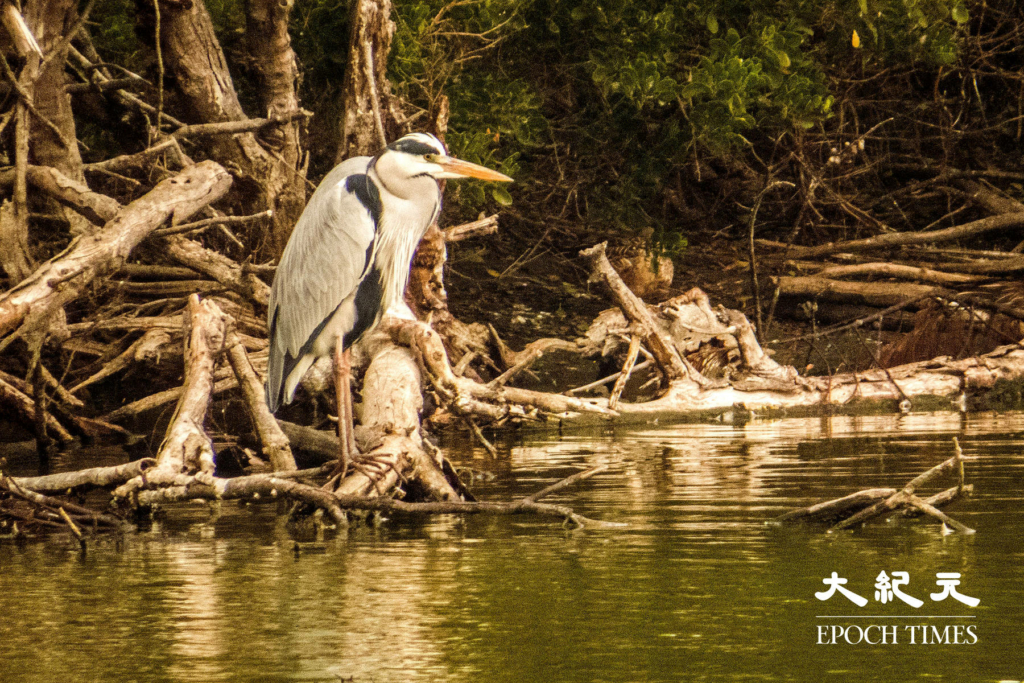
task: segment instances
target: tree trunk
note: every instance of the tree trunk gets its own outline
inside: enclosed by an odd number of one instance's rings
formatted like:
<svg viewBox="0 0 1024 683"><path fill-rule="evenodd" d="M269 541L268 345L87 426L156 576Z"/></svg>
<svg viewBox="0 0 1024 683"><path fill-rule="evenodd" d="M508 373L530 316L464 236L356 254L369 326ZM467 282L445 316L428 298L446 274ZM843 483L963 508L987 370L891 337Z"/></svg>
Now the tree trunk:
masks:
<svg viewBox="0 0 1024 683"><path fill-rule="evenodd" d="M393 110L392 97L386 75L386 67L395 25L390 19L392 4L390 0L353 0L350 21L350 45L342 99L341 141L336 156L336 164L352 156L375 154L399 133Z"/></svg>
<svg viewBox="0 0 1024 683"><path fill-rule="evenodd" d="M38 115L53 124L53 128L36 119L31 122L31 151L34 163L55 168L72 180L84 182L81 157L78 148L70 94L66 91L67 79L65 68L69 44L61 39L77 20L77 3L73 0L31 0L25 3L26 20L34 32L47 61L41 65L37 56L30 55L25 67L27 87ZM72 234L81 234L91 230L92 226L80 216L65 210L65 218L69 221Z"/></svg>
<svg viewBox="0 0 1024 683"><path fill-rule="evenodd" d="M294 0L247 0L247 31L249 51L260 80L260 95L263 112L272 117L297 111L300 107L297 94L298 70L288 31L289 16ZM262 143L274 153L278 163L270 165L270 174L263 180L274 198L272 225L272 237L276 254L281 254L306 203L305 182L305 170L301 160L300 121L294 120L278 127L268 128L261 138Z"/></svg>
<svg viewBox="0 0 1024 683"><path fill-rule="evenodd" d="M29 0L26 4L26 19L37 35L47 61L40 70L34 85L33 102L40 115L53 123L63 136L62 141L51 128L37 122L33 123L32 152L36 164L54 167L70 178L84 182L81 157L76 142L76 132L71 105L71 97L66 91L67 79L65 69L68 45L61 43L61 39L74 23L77 17L77 3L72 0Z"/></svg>
<svg viewBox="0 0 1024 683"><path fill-rule="evenodd" d="M273 213L269 226L254 221L256 234L249 234L250 246L257 246L264 256L275 257L280 255L305 202L305 177L299 167L298 122L292 121L280 129L280 139L270 146L280 148L269 151L262 146L253 132L214 136L208 143L211 155L226 166L235 168L235 188L243 205L243 213L251 214L270 209ZM164 58L184 98L187 109L201 124L248 120L241 106L222 50L215 34L210 16L202 0L194 0L188 7L162 5L161 40ZM264 78L263 103L273 114L284 115L297 109L294 59L287 36L288 7L259 0L251 6L263 3L262 9L250 24L250 32L259 31L254 37L261 39L263 49L253 57Z"/></svg>

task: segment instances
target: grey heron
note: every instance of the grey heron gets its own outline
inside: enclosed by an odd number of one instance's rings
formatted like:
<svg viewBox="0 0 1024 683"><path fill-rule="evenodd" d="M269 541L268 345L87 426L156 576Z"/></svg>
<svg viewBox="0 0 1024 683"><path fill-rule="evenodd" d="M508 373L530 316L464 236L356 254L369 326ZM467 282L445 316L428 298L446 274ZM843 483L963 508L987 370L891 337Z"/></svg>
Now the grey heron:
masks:
<svg viewBox="0 0 1024 683"><path fill-rule="evenodd" d="M492 181L512 181L510 177L487 168L450 157L442 143L431 134L413 133L394 141L375 156L349 158L330 171L313 194L295 226L276 271L270 294L268 316L270 341L266 391L267 404L272 412L293 399L298 383L317 358L334 354L340 404L342 396L341 380L347 381L347 350L365 333L374 327L391 306L401 301L408 281L411 260L418 244L441 210L441 193L437 180L469 177ZM347 444L341 428L352 428L339 404L339 434L342 438L342 467L347 467Z"/></svg>

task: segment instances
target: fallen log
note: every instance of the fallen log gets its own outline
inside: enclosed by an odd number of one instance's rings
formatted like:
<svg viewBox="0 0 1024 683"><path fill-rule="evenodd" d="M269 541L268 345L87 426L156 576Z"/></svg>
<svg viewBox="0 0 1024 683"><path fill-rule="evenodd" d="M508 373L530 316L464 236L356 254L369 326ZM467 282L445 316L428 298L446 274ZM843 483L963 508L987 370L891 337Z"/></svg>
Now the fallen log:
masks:
<svg viewBox="0 0 1024 683"><path fill-rule="evenodd" d="M896 305L906 301L932 297L952 298L955 294L953 291L942 287L901 283L875 282L846 282L818 276L781 276L775 280L780 296L785 296L853 304L863 304L880 307L886 307Z"/></svg>
<svg viewBox="0 0 1024 683"><path fill-rule="evenodd" d="M196 242L182 236L172 236L162 240L161 247L166 254L179 263L209 276L226 287L253 300L266 308L269 302L270 288L253 273L245 271L241 265L217 252L205 248Z"/></svg>
<svg viewBox="0 0 1024 683"><path fill-rule="evenodd" d="M212 500L245 499L260 502L288 498L309 503L324 510L336 524L342 526L347 524L346 510L357 510L414 514L480 514L513 515L532 514L559 518L580 528L623 528L625 524L594 520L578 514L566 506L538 502L539 498L556 492L606 470L607 466L600 466L576 474L520 500L511 502L485 502L454 500L414 503L387 497L332 493L320 488L275 476L257 475L227 479L214 478L208 481L194 479L177 486L139 493L139 504L151 505L200 499Z"/></svg>
<svg viewBox="0 0 1024 683"><path fill-rule="evenodd" d="M789 512L774 519L769 523L777 525L796 523L823 523L834 524L861 511L886 500L896 494L898 490L891 488L876 488L863 490L840 498L827 501ZM952 487L930 497L924 501L935 507L940 508L952 502L962 494L970 495L973 491L973 485L966 484L962 487ZM905 516L911 517L925 514L916 508L905 508L900 512Z"/></svg>
<svg viewBox="0 0 1024 683"><path fill-rule="evenodd" d="M107 422L116 423L179 400L184 392L183 386L170 389L153 394L120 407L103 416L102 419ZM213 396L217 396L238 386L238 381L230 369L221 369L214 377L215 382L211 392Z"/></svg>
<svg viewBox="0 0 1024 683"><path fill-rule="evenodd" d="M258 377L238 336L233 332L228 335L227 348L227 356L242 391L246 407L255 426L263 447L263 452L269 459L275 471L291 471L297 469L288 438L283 432L265 402L263 383Z"/></svg>
<svg viewBox="0 0 1024 683"><path fill-rule="evenodd" d="M698 290L656 307L648 307L672 344L685 356L697 360L706 353L727 360L729 371L722 380L697 382L689 378L670 381L667 390L653 400L641 403L618 403L618 421L648 420L661 416L670 419L701 412L726 413L807 408L842 405L855 401L892 401L900 403L920 397L946 397L950 409L960 409L969 393L978 393L991 389L997 380L1024 376L1024 349L1016 345L1004 346L982 356L958 360L942 358L885 369L834 375L830 377L800 377L793 368L776 365L760 347L745 316L737 311L710 308L703 293ZM610 311L601 314L587 333L587 346L610 354L617 348L624 350L631 319L624 312ZM612 279L618 276L613 269L594 269L599 277ZM622 310L633 306L614 294L623 288L609 287ZM594 399L593 405L606 406L606 399Z"/></svg>
<svg viewBox="0 0 1024 683"><path fill-rule="evenodd" d="M114 375L128 368L134 363L158 359L160 349L171 342L171 334L165 329L150 329L127 349L112 360L106 363L95 373L70 389L72 393L77 392L97 382Z"/></svg>
<svg viewBox="0 0 1024 683"><path fill-rule="evenodd" d="M415 350L417 359L425 369L435 388L446 402L458 415L480 415L493 420L500 420L512 415L525 416L524 406L535 408L556 415L588 413L611 417L617 413L592 401L561 395L510 387L484 385L468 378L456 376L450 365L440 336L428 325L419 321L394 319L387 328L396 342Z"/></svg>
<svg viewBox="0 0 1024 683"><path fill-rule="evenodd" d="M49 496L24 487L20 484L18 479L6 476L0 471L0 489L26 501L38 508L44 509L51 513L54 521L61 518L90 523L94 525L102 524L114 527L120 527L123 522L119 517L99 512L72 502Z"/></svg>
<svg viewBox="0 0 1024 683"><path fill-rule="evenodd" d="M963 273L982 275L998 275L1014 273L1024 271L1024 256L1009 255L1009 257L960 263L950 263L943 266L946 270Z"/></svg>
<svg viewBox="0 0 1024 683"><path fill-rule="evenodd" d="M471 222L462 224L443 230L444 240L447 244L471 238L484 236L496 233L498 230L498 215L496 214Z"/></svg>
<svg viewBox="0 0 1024 683"><path fill-rule="evenodd" d="M7 405L16 414L20 416L24 424L30 428L34 427L37 417L37 411L35 401L12 383L0 376L0 404ZM43 411L42 415L47 431L52 434L63 444L71 444L75 439L62 424L48 411Z"/></svg>
<svg viewBox="0 0 1024 683"><path fill-rule="evenodd" d="M1003 193L994 190L976 181L963 178L954 179L952 184L963 192L972 201L989 212L997 215L1024 212L1024 204Z"/></svg>
<svg viewBox="0 0 1024 683"><path fill-rule="evenodd" d="M75 239L68 248L45 263L24 281L0 296L0 350L16 336L46 326L51 317L66 304L78 297L89 283L120 268L134 247L151 232L169 218L175 223L182 221L226 192L231 182L230 176L222 167L210 160L191 167L174 177L158 184L152 191L125 207L99 231Z"/></svg>
<svg viewBox="0 0 1024 683"><path fill-rule="evenodd" d="M945 515L937 508L952 502L964 494L973 491L972 486L964 484L963 454L957 439L953 438L954 456L916 477L899 490L888 488L867 489L841 498L823 502L787 513L771 520L772 524L827 522L831 524L830 532L847 528L881 515L900 510L907 516L926 514L940 520L946 525L964 534L974 534L974 530ZM914 495L917 490L939 477L951 472L955 473L958 480L957 485L923 500Z"/></svg>
<svg viewBox="0 0 1024 683"><path fill-rule="evenodd" d="M841 266L828 266L816 272L814 276L820 278L834 279L848 277L873 276L909 280L937 285L950 285L967 284L979 281L979 278L960 273L951 273L920 267L881 262Z"/></svg>
<svg viewBox="0 0 1024 683"><path fill-rule="evenodd" d="M906 506L912 506L965 534L974 534L974 530L961 524L914 495L916 490L938 477L950 472L955 472L958 477L958 490L963 491L964 484L963 453L955 436L953 442L955 451L955 455L910 481L900 490L889 497L853 515L834 525L831 530L840 530L866 521L872 518Z"/></svg>
<svg viewBox="0 0 1024 683"><path fill-rule="evenodd" d="M190 280L199 279L200 273L190 268L160 265L135 263L126 263L113 275L117 277L160 281L177 280Z"/></svg>
<svg viewBox="0 0 1024 683"><path fill-rule="evenodd" d="M952 241L976 236L987 232L1024 227L1024 213L1016 212L987 217L962 225L944 229L921 232L900 232L886 233L869 238L830 243L815 247L789 246L790 255L800 258L815 258L838 253L855 252L906 245L927 244Z"/></svg>
<svg viewBox="0 0 1024 683"><path fill-rule="evenodd" d="M59 493L66 494L79 489L104 488L118 486L140 475L146 470L156 465L156 459L144 458L121 465L95 468L35 477L12 477L11 480L19 487L39 493Z"/></svg>
<svg viewBox="0 0 1024 683"><path fill-rule="evenodd" d="M214 384L213 377L217 358L224 349L226 334L226 319L216 304L209 300L200 301L195 294L189 300L184 325L185 355L185 379L180 399L157 455L157 465L121 486L115 492L116 497L125 498L141 489L154 486L172 484L181 476L197 472L211 478L215 468L213 447L203 427Z"/></svg>
<svg viewBox="0 0 1024 683"><path fill-rule="evenodd" d="M580 255L588 259L596 277L605 283L628 320L638 326L646 344L658 364L668 383L683 378L695 379L700 375L688 366L671 343L663 338L645 304L625 284L611 265L606 255L607 241L580 252Z"/></svg>
<svg viewBox="0 0 1024 683"><path fill-rule="evenodd" d="M339 446L337 435L333 433L278 419L278 425L288 439L290 444L293 449L315 454L322 458L319 462L324 463L337 459ZM355 433L357 446L361 452L370 449L365 440L360 438L360 429L357 428Z"/></svg>
<svg viewBox="0 0 1024 683"><path fill-rule="evenodd" d="M113 218L122 207L115 199L93 191L83 182L68 177L55 168L46 166L28 165L26 171L26 179L34 188L46 193L83 216L96 225L102 225ZM0 174L0 186L14 185L14 172L10 171Z"/></svg>

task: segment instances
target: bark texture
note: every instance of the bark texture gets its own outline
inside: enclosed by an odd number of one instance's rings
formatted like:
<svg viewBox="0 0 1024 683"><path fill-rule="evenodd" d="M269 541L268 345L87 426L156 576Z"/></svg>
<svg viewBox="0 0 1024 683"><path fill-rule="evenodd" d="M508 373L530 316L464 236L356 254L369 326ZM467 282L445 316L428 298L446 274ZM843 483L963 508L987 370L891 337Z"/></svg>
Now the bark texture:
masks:
<svg viewBox="0 0 1024 683"><path fill-rule="evenodd" d="M375 154L389 141L397 137L398 132L389 84L386 75L387 61L396 25L391 21L392 5L391 0L353 0L351 5L349 54L342 99L341 141L335 159L335 164L353 156Z"/></svg>
<svg viewBox="0 0 1024 683"><path fill-rule="evenodd" d="M63 252L41 266L26 280L0 297L0 346L3 337L21 327L29 329L43 324L66 303L76 298L85 286L96 278L116 271L139 242L167 219L182 221L203 207L223 196L230 186L231 180L226 171L215 162L207 161L196 165L176 176L159 184L149 193L127 206L95 234L78 238Z"/></svg>
<svg viewBox="0 0 1024 683"><path fill-rule="evenodd" d="M257 232L249 235L251 245L260 247L261 252L271 257L280 256L305 203L305 174L299 163L298 123L295 119L283 124L279 134L266 134L263 138L272 141L264 147L253 131L230 135L217 135L209 142L213 157L233 170L237 183L236 191L246 214L267 210L273 211L268 224L252 223ZM161 37L164 57L196 122L206 124L248 121L235 90L224 54L216 38L210 16L202 0L195 0L185 5L170 6L162 16ZM258 1L252 5L256 23L251 25L253 43L260 40L262 49L253 54L257 68L264 77L263 104L272 115L290 115L298 110L295 82L294 59L287 36L287 23L290 5Z"/></svg>

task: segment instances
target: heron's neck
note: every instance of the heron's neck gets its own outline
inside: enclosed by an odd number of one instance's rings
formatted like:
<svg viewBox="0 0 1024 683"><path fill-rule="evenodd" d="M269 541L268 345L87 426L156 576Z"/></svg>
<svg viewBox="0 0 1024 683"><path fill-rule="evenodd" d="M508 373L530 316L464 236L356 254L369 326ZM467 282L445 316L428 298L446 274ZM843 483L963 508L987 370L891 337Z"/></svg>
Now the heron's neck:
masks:
<svg viewBox="0 0 1024 683"><path fill-rule="evenodd" d="M380 189L382 195L389 194L396 198L416 203L433 204L433 198L438 192L437 181L432 177L424 173L412 174L415 169L402 165L400 156L392 154L384 154L374 159L368 169L368 174L372 180Z"/></svg>
<svg viewBox="0 0 1024 683"><path fill-rule="evenodd" d="M403 180L403 185L416 183L416 189L403 196L395 193L390 186L381 183L380 190L382 208L380 222L377 228L376 263L381 273L383 288L382 313L395 304L402 300L409 276L411 260L420 241L432 222L436 219L440 206L440 190L434 178L426 177Z"/></svg>

